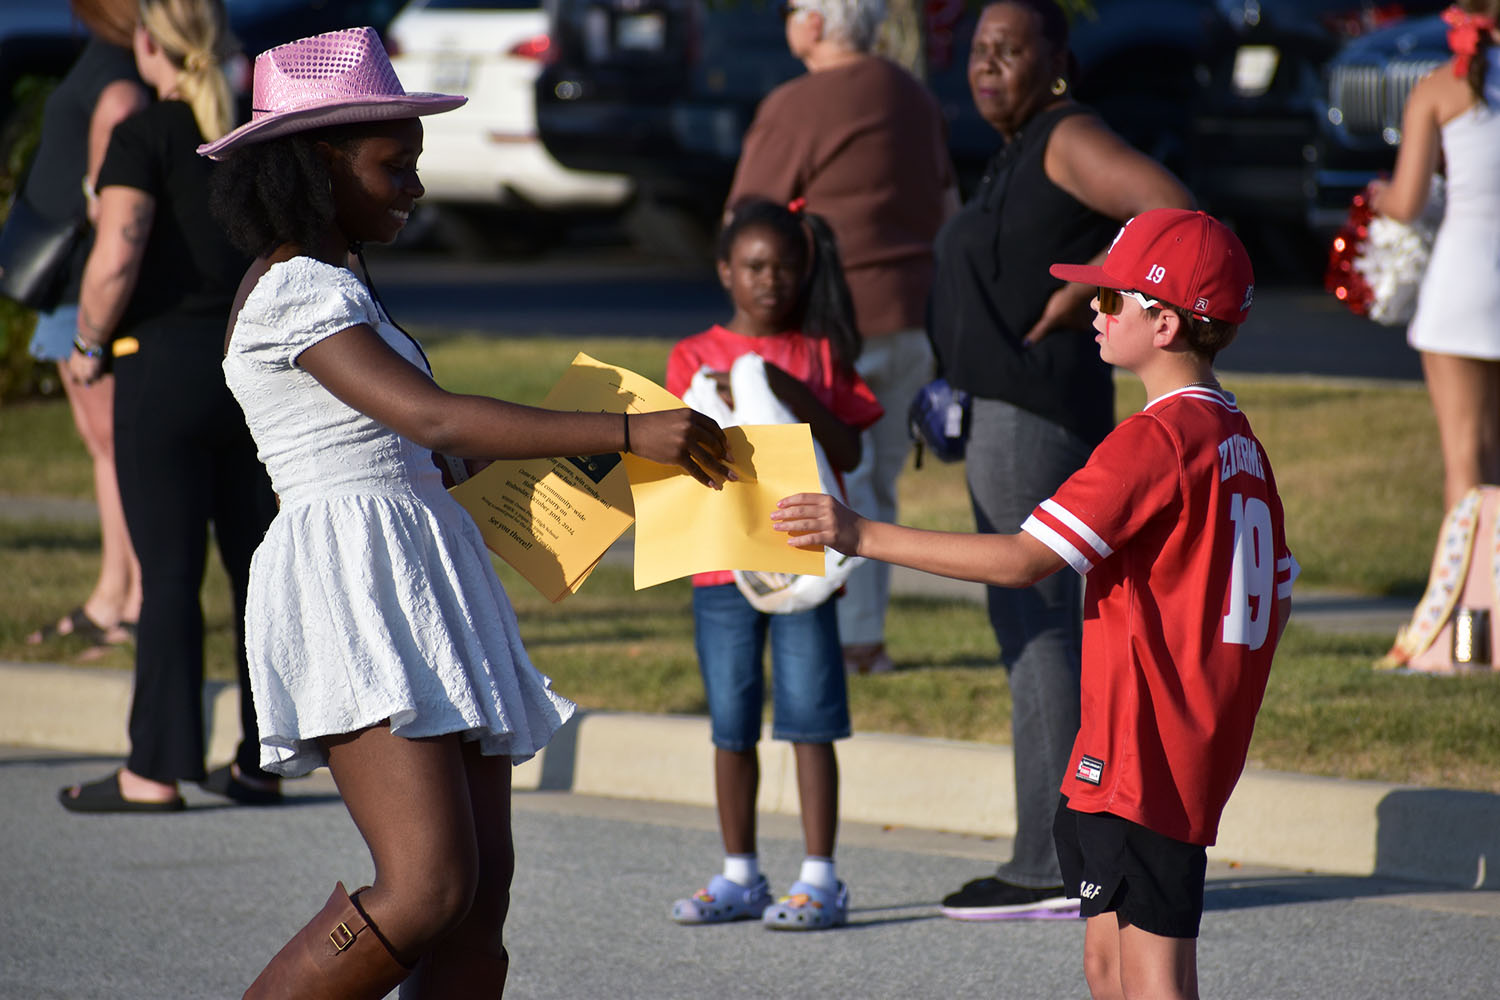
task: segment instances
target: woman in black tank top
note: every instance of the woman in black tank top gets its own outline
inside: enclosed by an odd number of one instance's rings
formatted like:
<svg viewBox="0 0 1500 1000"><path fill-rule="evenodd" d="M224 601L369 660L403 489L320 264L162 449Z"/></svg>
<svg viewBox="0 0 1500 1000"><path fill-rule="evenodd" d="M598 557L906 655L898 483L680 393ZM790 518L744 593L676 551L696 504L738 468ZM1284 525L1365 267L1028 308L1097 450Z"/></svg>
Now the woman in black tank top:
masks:
<svg viewBox="0 0 1500 1000"><path fill-rule="evenodd" d="M85 192L92 191L113 126L146 106L148 95L138 76L130 47L137 6L134 0L74 0L73 11L91 35L79 57L45 102L39 146L28 168L22 198L43 217L54 220L92 218ZM142 599L139 571L118 492L113 442L114 377L107 375L90 384L60 377L76 428L91 458L101 538L99 571L91 590L76 607L28 635L27 644L39 645L67 636L95 647L127 643L133 638ZM56 305L38 313L29 351L36 360L61 365L73 354L79 285L92 238L91 230L76 246L60 280Z"/></svg>
<svg viewBox="0 0 1500 1000"><path fill-rule="evenodd" d="M947 380L975 397L965 465L978 531L1015 533L1027 515L1081 465L1114 424L1112 379L1092 337L1091 289L1051 278L1047 266L1056 261L1100 263L1123 221L1152 207L1192 207L1191 195L1174 176L1111 132L1093 112L1071 100L1068 83L1067 18L1053 0L1006 0L985 7L975 28L968 75L977 109L1005 140L974 194L938 235L928 330ZM1013 857L992 876L976 879L944 899L944 915L960 919L1051 915L1067 904L1051 832L1059 787L1078 726L1082 580L1074 573L1057 573L1028 590L988 589L989 613L1009 678L1017 792L1017 829Z"/></svg>

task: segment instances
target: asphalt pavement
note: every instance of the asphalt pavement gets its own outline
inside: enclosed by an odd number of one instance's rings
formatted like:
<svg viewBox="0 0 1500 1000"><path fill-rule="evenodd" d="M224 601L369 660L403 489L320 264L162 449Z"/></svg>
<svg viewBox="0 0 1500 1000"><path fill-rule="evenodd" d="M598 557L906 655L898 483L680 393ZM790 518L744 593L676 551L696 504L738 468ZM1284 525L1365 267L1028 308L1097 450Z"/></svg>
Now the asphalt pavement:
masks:
<svg viewBox="0 0 1500 1000"><path fill-rule="evenodd" d="M753 923L684 929L666 919L672 901L698 887L720 862L712 809L542 791L518 791L513 797L517 868L506 940L513 959L507 997L665 1000L818 997L842 1000L972 997L1037 1000L1084 996L1081 921L959 923L939 916L939 895L988 869L1010 846L1003 840L848 821L841 830L840 873L851 887L852 907L847 928L805 935L769 931ZM190 1000L237 997L281 944L320 906L337 878L351 888L369 882L372 867L325 771L291 785L289 805L239 808L189 787L187 812L152 816L76 816L56 806L56 790L117 764L114 758L0 748L0 900L0 998L7 1000ZM1492 1000L1500 974L1500 894L1461 892L1383 878L1333 876L1213 862L1198 953L1203 996L1226 1000ZM761 856L775 890L784 889L802 855L795 820L772 814L762 821Z"/></svg>

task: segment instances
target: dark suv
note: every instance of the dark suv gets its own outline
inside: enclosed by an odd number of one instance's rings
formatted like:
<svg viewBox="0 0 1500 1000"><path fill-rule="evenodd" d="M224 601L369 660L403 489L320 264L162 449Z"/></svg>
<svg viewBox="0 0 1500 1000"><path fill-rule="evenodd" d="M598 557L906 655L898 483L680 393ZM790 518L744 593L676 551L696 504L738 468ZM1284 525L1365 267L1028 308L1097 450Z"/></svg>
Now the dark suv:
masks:
<svg viewBox="0 0 1500 1000"><path fill-rule="evenodd" d="M1188 178L1205 208L1231 219L1252 245L1252 256L1274 268L1310 274L1321 266L1325 234L1308 211L1320 185L1319 174L1325 168L1320 126L1325 110L1324 67L1349 41L1418 13L1441 9L1449 0L1220 0L1209 71L1199 98Z"/></svg>
<svg viewBox="0 0 1500 1000"><path fill-rule="evenodd" d="M1327 66L1325 100L1320 120L1319 155L1310 212L1320 231L1332 231L1345 220L1352 197L1373 178L1392 169L1400 140L1405 103L1416 82L1450 57L1445 26L1439 16L1414 19L1351 41Z"/></svg>
<svg viewBox="0 0 1500 1000"><path fill-rule="evenodd" d="M700 254L729 187L744 133L762 96L803 69L787 50L782 22L772 3L753 0L553 0L553 60L537 80L538 133L553 156L571 168L630 172L639 186L635 225L656 248ZM1212 0L1096 0L1097 16L1082 15L1074 22L1072 47L1080 66L1073 83L1077 96L1094 105L1129 140L1179 170L1185 167L1193 98L1206 56L1211 20L1216 16ZM948 123L952 153L963 187L975 180L999 143L998 135L975 113L967 82L967 54L977 14L960 0L921 3L928 17L927 78Z"/></svg>

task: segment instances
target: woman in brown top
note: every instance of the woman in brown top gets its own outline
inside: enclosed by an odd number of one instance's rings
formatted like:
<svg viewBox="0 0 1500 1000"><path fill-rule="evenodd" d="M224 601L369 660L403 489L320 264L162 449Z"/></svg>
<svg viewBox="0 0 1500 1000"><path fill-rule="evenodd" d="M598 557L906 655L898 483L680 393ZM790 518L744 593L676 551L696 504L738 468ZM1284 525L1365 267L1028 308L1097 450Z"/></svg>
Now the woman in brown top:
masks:
<svg viewBox="0 0 1500 1000"><path fill-rule="evenodd" d="M870 52L885 11L882 0L790 0L782 5L788 47L809 72L776 88L763 100L747 134L727 205L754 194L785 203L797 198L830 223L837 240L864 347L855 367L885 409L886 416L864 433L861 464L845 478L850 499L865 515L889 520L897 515L895 483L910 448L905 419L910 401L932 374L933 356L922 326L932 272L932 243L939 227L958 202L942 113L928 89L901 67ZM889 592L889 567L872 561L854 572L837 607L847 669L861 673L892 669L883 644L885 610Z"/></svg>

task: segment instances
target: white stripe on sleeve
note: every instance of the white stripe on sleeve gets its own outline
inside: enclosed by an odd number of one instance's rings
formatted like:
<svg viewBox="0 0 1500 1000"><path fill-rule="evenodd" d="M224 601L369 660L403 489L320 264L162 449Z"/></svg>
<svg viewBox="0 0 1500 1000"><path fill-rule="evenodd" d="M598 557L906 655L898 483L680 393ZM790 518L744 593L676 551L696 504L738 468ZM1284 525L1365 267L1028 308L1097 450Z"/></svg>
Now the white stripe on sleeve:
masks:
<svg viewBox="0 0 1500 1000"><path fill-rule="evenodd" d="M1054 500L1050 498L1043 501L1040 506L1077 534L1092 547L1099 558L1106 558L1113 554L1113 549L1084 522Z"/></svg>
<svg viewBox="0 0 1500 1000"><path fill-rule="evenodd" d="M1031 514L1021 526L1021 530L1032 535L1063 559L1080 575L1086 575L1093 567L1093 563L1067 539L1035 516Z"/></svg>
<svg viewBox="0 0 1500 1000"><path fill-rule="evenodd" d="M1293 590L1293 584L1300 574L1300 566L1289 552L1288 555L1277 561L1277 573L1278 579L1283 573L1287 574L1285 580L1278 580L1277 591L1277 599L1286 599L1291 597Z"/></svg>

